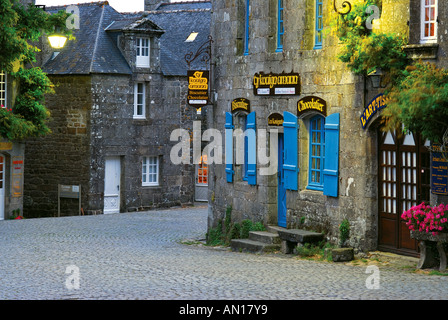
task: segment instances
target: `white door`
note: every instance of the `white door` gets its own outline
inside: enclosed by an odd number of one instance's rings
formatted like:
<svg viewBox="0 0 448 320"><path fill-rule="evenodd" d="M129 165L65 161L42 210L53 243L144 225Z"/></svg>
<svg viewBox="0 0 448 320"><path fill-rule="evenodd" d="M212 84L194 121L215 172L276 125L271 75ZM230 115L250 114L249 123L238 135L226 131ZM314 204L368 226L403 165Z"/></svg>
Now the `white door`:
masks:
<svg viewBox="0 0 448 320"><path fill-rule="evenodd" d="M5 216L4 212L5 206L5 180L5 158L4 156L0 154L0 220L4 220Z"/></svg>
<svg viewBox="0 0 448 320"><path fill-rule="evenodd" d="M120 157L114 157L112 158L107 158L105 164L105 180L104 203L104 214L119 213L120 209L120 186L121 168Z"/></svg>

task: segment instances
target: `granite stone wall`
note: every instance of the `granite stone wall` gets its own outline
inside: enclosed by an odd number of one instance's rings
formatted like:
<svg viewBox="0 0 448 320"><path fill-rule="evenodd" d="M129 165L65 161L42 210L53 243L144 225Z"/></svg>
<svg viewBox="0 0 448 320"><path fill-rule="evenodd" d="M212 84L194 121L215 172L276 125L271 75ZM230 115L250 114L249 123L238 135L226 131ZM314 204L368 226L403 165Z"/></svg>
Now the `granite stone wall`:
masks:
<svg viewBox="0 0 448 320"><path fill-rule="evenodd" d="M27 160L24 175L25 179L24 190L24 212L27 217L57 216L58 210L58 184L69 185L81 185L82 201L84 208L88 198L90 158L89 150L90 138L88 130L90 120L91 82L90 76L51 76L50 78L55 85L56 94L46 96L46 105L51 113L49 124L52 133L45 137L26 140L25 156ZM74 215L79 213L77 200L63 199L61 203L61 215Z"/></svg>
<svg viewBox="0 0 448 320"><path fill-rule="evenodd" d="M324 0L324 32L323 49L314 50L315 0L303 0L292 3L285 2L284 15L285 31L283 49L277 52L277 1L267 0L251 1L249 24L249 55L243 55L244 1L231 2L222 0L215 0L213 4L213 19L212 24L216 62L215 79L217 95L212 120L208 123L224 133L225 112L229 112L232 99L243 97L251 101L252 111L256 112L257 130L268 129L267 118L270 113L288 111L297 115L297 103L303 96L318 96L327 102L327 114L340 113L339 183L337 197L327 197L320 191L308 189L309 174L309 115L299 119L298 147L299 167L299 191L287 191L287 228L303 227L324 232L329 240L337 242L339 234L338 228L343 219L349 219L351 227L351 245L364 250L375 249L377 245L378 225L378 197L377 135L375 130L363 130L359 119L366 104L378 93L367 79L353 75L337 57L340 47L337 39L328 26L338 17L333 8L333 1ZM226 206L232 206L232 216L235 220L250 219L268 224L277 224L277 175L265 176L258 174L256 186L251 186L242 180L241 167L236 164L233 184L226 182L225 165L216 165L214 169L210 189L212 202L209 214L209 227L215 226L219 220L224 218ZM302 89L301 95L267 97L255 96L253 92L252 77L259 72L269 73L296 72L300 74ZM403 24L394 27L405 31L407 19L402 17L410 14L395 6L395 2L385 1L383 5L384 12L395 12L381 17L385 27L390 26L390 22L400 18ZM405 1L399 2L406 10ZM258 151L266 147L257 145Z"/></svg>
<svg viewBox="0 0 448 320"><path fill-rule="evenodd" d="M48 136L27 141L26 152L29 158L25 173L25 212L28 217L57 216L57 184L82 185L82 207L85 214L98 214L103 212L104 200L105 158L117 155L121 160L121 212L143 210L158 207L191 204L194 200L194 165L173 165L170 158L170 152L175 143L170 141L170 133L175 129L183 127L189 130L197 119L196 110L186 105L186 81L181 77L164 77L159 74L140 74L135 76L106 74L86 76L51 76L52 81L57 85L56 94L47 97L47 105L52 115L49 125L53 133ZM147 156L158 156L160 163L159 187L142 187L142 159ZM146 89L146 119L133 119L135 81L144 81ZM77 200L63 199L61 203L61 215L73 215L78 214Z"/></svg>

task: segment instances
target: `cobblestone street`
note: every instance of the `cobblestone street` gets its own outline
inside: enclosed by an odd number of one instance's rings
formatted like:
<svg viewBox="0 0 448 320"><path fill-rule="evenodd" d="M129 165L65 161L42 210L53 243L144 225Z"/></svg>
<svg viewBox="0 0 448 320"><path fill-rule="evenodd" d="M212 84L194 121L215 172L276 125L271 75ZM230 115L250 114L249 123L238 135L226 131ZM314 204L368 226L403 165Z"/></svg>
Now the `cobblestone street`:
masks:
<svg viewBox="0 0 448 320"><path fill-rule="evenodd" d="M0 221L0 240L2 244L0 266L0 299L56 300L65 299L113 300L117 299L210 300L241 300L276 299L280 300L331 299L448 299L448 278L380 268L380 288L376 290L366 288L366 279L370 276L364 267L304 260L289 256L270 254L261 255L235 252L203 246L182 244L180 240L204 238L206 231L207 207L201 207L93 216ZM72 274L65 271L72 265L79 269L79 289L67 289L67 280Z"/></svg>

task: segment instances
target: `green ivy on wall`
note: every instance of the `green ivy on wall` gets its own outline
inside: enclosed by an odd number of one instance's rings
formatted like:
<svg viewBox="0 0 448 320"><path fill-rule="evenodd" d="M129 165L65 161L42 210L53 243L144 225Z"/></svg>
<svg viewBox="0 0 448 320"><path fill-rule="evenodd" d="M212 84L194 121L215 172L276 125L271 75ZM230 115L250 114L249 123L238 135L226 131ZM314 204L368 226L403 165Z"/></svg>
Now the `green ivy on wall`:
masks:
<svg viewBox="0 0 448 320"><path fill-rule="evenodd" d="M32 66L36 59L36 53L40 50L32 43L39 40L44 33L49 34L58 30L73 39L71 31L66 28L66 21L69 16L64 10L51 15L41 9L32 5L25 7L16 0L0 0L0 15L2 19L0 26L0 70L6 71L17 82L18 90L12 108L0 108L0 136L11 141L23 139L29 137L47 135L50 131L45 122L51 115L44 105L44 94L54 93L53 85L45 73L40 68ZM31 67L24 68L25 64Z"/></svg>
<svg viewBox="0 0 448 320"><path fill-rule="evenodd" d="M418 62L414 64L412 60L408 58L404 49L407 41L404 37L393 34L380 33L368 28L367 23L371 15L368 7L372 5L382 8L382 0L366 0L362 3L353 6L352 11L345 15L339 15L336 25L337 35L343 45L342 50L338 57L341 61L346 63L349 69L356 74L365 76L380 68L384 75L383 81L386 85L384 91L387 101L387 108L383 109L382 114L384 125L383 130L397 130L399 133L404 125L405 131L419 132L423 138L436 143L442 143L444 133L448 132L448 71L438 68L434 64Z"/></svg>

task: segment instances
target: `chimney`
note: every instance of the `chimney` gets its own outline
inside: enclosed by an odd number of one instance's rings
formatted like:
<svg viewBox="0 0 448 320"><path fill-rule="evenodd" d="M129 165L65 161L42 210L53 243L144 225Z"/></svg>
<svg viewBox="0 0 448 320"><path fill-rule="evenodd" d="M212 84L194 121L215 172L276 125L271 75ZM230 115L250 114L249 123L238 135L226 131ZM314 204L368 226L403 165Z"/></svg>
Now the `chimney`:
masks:
<svg viewBox="0 0 448 320"><path fill-rule="evenodd" d="M144 6L144 11L152 11L157 10L160 5L162 2L162 0L143 0L145 1Z"/></svg>
<svg viewBox="0 0 448 320"><path fill-rule="evenodd" d="M26 7L30 4L36 5L35 4L35 2L37 1L33 0L20 0L19 2Z"/></svg>

